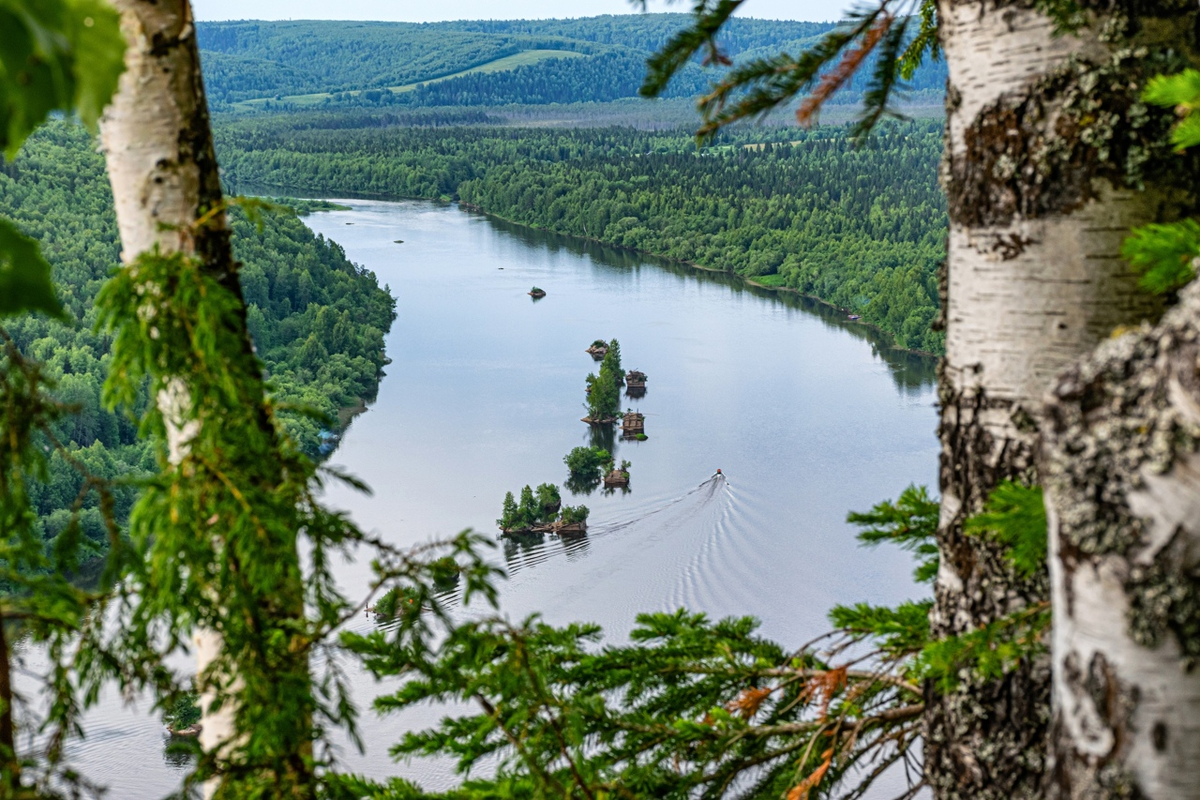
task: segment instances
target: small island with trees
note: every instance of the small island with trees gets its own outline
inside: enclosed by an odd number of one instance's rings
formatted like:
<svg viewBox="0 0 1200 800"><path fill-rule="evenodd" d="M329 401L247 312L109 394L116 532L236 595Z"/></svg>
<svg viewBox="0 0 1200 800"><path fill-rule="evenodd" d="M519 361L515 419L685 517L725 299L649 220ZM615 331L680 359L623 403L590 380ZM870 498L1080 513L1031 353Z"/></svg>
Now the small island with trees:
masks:
<svg viewBox="0 0 1200 800"><path fill-rule="evenodd" d="M496 523L505 535L514 535L536 533L586 533L586 520L590 510L585 506L563 506L558 487L552 484L540 484L535 491L528 485L522 488L519 504L510 491L506 494L503 505L502 515Z"/></svg>
<svg viewBox="0 0 1200 800"><path fill-rule="evenodd" d="M608 352L608 344L605 340L597 339L584 351L591 355L595 361L601 361Z"/></svg>
<svg viewBox="0 0 1200 800"><path fill-rule="evenodd" d="M528 293L532 298L536 299L540 299L546 297L546 292L542 289L534 285Z"/></svg>
<svg viewBox="0 0 1200 800"><path fill-rule="evenodd" d="M624 383L624 372L621 367L620 348L617 340L613 339L608 345L598 374L589 374L586 380L587 407L588 415L581 420L592 425L608 425L616 421L619 415L620 397L619 387Z"/></svg>

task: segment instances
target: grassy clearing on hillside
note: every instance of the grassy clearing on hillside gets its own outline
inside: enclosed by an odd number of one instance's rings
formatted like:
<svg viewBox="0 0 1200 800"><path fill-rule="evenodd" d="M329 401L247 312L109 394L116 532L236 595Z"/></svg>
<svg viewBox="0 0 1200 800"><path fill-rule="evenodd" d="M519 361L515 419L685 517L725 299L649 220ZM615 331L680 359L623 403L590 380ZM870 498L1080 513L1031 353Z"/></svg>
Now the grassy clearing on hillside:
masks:
<svg viewBox="0 0 1200 800"><path fill-rule="evenodd" d="M585 58L585 54L567 50L543 49L533 49L500 58L461 71L418 82L387 88L394 93L405 93L413 91L422 84L434 83L473 74L486 74L506 71L554 58ZM332 97L332 93L314 93L310 94L282 96L281 101L303 106L319 104ZM259 98L235 103L234 108L238 110L255 110L275 98ZM357 96L368 90L354 90L345 93L352 96Z"/></svg>

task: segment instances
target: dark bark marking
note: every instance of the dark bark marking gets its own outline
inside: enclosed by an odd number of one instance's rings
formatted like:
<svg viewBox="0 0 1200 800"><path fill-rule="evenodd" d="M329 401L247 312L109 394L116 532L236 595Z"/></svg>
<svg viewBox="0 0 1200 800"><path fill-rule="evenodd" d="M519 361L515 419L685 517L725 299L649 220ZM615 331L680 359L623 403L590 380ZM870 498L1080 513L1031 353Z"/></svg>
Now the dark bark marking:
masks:
<svg viewBox="0 0 1200 800"><path fill-rule="evenodd" d="M1157 74L1177 71L1188 63L1171 48L1122 49L1103 65L1076 59L1032 84L1023 95L1004 97L980 112L964 131L965 153L947 153L949 213L953 222L970 227L1005 226L1017 219L1033 219L1072 212L1097 196L1097 178L1118 189L1141 189L1147 182L1176 196L1179 209L1164 209L1165 218L1176 218L1196 209L1196 179L1200 172L1200 157L1173 155L1168 132L1175 119L1171 110L1147 107L1140 98L1147 79Z"/></svg>
<svg viewBox="0 0 1200 800"><path fill-rule="evenodd" d="M953 635L1005 616L1049 595L1045 573L1027 579L1017 575L1005 555L1004 548L986 538L966 535L961 528L965 518L979 510L991 489L1004 479L1028 479L1033 474L1033 451L1027 439L996 440L981 423L981 414L999 409L1018 416L1025 412L1008 400L992 398L980 391L958 392L942 374L940 397L942 416L939 436L943 444L940 479L942 491L960 497L962 507L957 517L942 526L938 537L941 556L963 580L962 592L939 591L932 631L935 636ZM926 684L925 755L927 776L936 796L1001 800L1040 796L1049 719L1050 663L1044 655L1025 661L1000 679L981 680L969 674L960 675L961 683L955 691L942 693L931 683Z"/></svg>
<svg viewBox="0 0 1200 800"><path fill-rule="evenodd" d="M1153 745L1156 751L1163 752L1167 749L1168 739L1168 729L1166 724L1161 721L1156 721L1151 730L1151 737Z"/></svg>

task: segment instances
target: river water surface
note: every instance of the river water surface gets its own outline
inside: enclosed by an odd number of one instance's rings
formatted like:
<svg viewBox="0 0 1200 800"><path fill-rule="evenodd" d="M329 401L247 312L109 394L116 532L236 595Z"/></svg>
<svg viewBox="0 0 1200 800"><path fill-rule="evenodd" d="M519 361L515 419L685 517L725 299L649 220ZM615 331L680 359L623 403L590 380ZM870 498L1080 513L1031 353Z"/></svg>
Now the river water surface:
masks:
<svg viewBox="0 0 1200 800"><path fill-rule="evenodd" d="M374 271L397 299L397 317L386 343L391 362L375 402L352 424L331 460L373 487L372 497L334 486L327 502L348 511L360 526L398 544L417 544L470 527L494 533L504 492L567 478L562 458L573 447L590 442L591 429L583 423L584 377L598 367L583 350L594 338L620 339L624 366L648 373L648 393L624 404L646 414L646 442L618 442L616 458L632 461L630 493L563 499L590 506L589 534L581 539L498 544L494 557L510 574L501 591L501 609L516 619L537 611L554 623L594 621L618 638L629 632L637 612L686 608L715 615L755 615L765 634L793 646L825 630L827 609L835 602L889 603L915 596L909 558L896 551L859 549L844 515L936 478L935 400L932 360L890 351L871 330L804 298L743 287L739 281L513 226L450 206L425 203L347 200L354 210L313 214L307 224L344 247L350 259ZM142 706L131 709L110 698L89 717L89 738L71 749L74 765L117 798L157 798L177 788L189 765L165 753L162 725ZM349 768L375 776L402 774L441 789L454 780L445 763L394 764L385 751L406 727L435 722L440 711L400 718L362 715L367 753L345 752ZM339 579L353 592L370 577L366 564L340 564ZM355 690L364 704L384 688L359 672ZM534 284L549 294L537 302L526 294ZM728 480L707 481L719 467Z"/></svg>

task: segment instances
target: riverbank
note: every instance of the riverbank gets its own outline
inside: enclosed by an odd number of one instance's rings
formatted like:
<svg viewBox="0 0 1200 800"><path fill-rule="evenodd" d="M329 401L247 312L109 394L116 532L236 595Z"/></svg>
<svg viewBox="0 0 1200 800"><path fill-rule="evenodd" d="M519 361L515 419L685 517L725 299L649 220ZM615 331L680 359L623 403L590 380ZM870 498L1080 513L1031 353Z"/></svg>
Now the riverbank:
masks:
<svg viewBox="0 0 1200 800"><path fill-rule="evenodd" d="M740 281L743 285L774 292L785 292L817 302L824 306L848 315L853 312L849 309L838 306L818 296L803 292L788 286L767 284L733 272L703 265L697 263L596 238L571 234L511 219L487 210L477 205L460 200L455 203L461 208L512 225L542 232L550 233L583 242L587 242L669 262L704 272L722 275ZM886 338L895 350L915 355L936 358L943 354L915 348L903 347L897 344L894 334L874 323L860 319L853 322L871 328ZM421 198L402 198L407 199L425 199Z"/></svg>
<svg viewBox="0 0 1200 800"><path fill-rule="evenodd" d="M762 132L730 134L720 147L697 152L692 138L676 133L650 133L614 128L563 129L488 127L291 130L282 121L230 122L219 131L218 148L228 181L237 186L301 186L324 197L350 197L455 199L515 223L750 278L782 275L757 281L768 286L777 282L877 326L905 351L942 352L945 337L931 328L938 311L937 270L945 255L945 200L937 188L936 171L941 152L942 128L931 121L880 126L868 147L856 147L847 130L836 126L789 132L786 140L764 145Z"/></svg>

